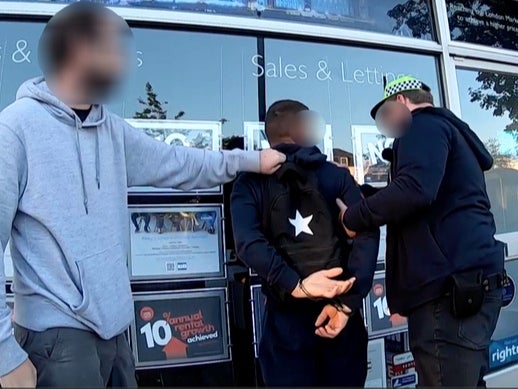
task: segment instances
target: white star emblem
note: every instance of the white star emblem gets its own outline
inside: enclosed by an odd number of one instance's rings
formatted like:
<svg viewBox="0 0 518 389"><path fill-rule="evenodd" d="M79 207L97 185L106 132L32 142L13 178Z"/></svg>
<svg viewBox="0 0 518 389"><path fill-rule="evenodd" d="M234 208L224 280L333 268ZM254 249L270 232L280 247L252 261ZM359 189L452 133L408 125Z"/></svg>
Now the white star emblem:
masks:
<svg viewBox="0 0 518 389"><path fill-rule="evenodd" d="M309 227L310 222L312 221L313 215L308 216L303 218L298 210L297 209L295 219L289 219L289 221L295 228L295 235L296 237L301 233L303 232L310 235L314 235L312 231Z"/></svg>

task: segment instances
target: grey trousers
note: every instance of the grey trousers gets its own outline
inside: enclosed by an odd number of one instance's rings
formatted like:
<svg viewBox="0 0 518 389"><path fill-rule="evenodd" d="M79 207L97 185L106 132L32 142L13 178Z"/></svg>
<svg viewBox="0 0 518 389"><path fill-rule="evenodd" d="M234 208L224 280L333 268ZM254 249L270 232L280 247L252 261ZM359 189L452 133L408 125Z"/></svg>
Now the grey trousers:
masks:
<svg viewBox="0 0 518 389"><path fill-rule="evenodd" d="M104 388L110 382L113 387L137 387L135 375L134 359L124 333L109 340L104 340L92 332L69 328L55 328L41 332L31 331L15 324L15 336L20 345L28 354L37 371L37 387L46 387L77 388L81 387Z"/></svg>
<svg viewBox="0 0 518 389"><path fill-rule="evenodd" d="M482 307L476 315L463 319L454 318L450 311L450 302L448 297L443 297L422 306L409 315L408 319L410 348L414 356L420 387L485 387L484 377L488 369L488 347L498 319L502 303L502 291L498 289L486 294Z"/></svg>

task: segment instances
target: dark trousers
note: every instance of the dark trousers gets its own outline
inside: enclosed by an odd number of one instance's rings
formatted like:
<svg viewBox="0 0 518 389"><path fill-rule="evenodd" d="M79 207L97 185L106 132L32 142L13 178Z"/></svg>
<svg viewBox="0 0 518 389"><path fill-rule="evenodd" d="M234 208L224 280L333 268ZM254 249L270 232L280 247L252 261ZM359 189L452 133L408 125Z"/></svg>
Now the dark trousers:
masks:
<svg viewBox="0 0 518 389"><path fill-rule="evenodd" d="M334 339L324 339L315 335L315 322L321 310L286 311L267 302L263 325L263 332L259 349L259 360L265 383L267 387L363 387L366 379L367 371L367 335L363 321L359 314L352 316L343 332Z"/></svg>
<svg viewBox="0 0 518 389"><path fill-rule="evenodd" d="M496 326L502 303L502 290L496 290L486 294L482 309L475 315L465 319L457 319L451 314L449 297L443 297L422 306L411 313L408 318L410 347L414 357L418 374L419 386L424 387L485 387L484 377L488 369L488 349L490 340Z"/></svg>
<svg viewBox="0 0 518 389"><path fill-rule="evenodd" d="M120 387L137 387L135 375L134 359L125 335L120 335L109 340L104 340L91 332L68 328L57 328L39 332L32 331L15 325L15 335L17 340L29 356L37 371L37 387L50 387L73 388L84 387L97 388L106 387L110 381L113 386Z"/></svg>

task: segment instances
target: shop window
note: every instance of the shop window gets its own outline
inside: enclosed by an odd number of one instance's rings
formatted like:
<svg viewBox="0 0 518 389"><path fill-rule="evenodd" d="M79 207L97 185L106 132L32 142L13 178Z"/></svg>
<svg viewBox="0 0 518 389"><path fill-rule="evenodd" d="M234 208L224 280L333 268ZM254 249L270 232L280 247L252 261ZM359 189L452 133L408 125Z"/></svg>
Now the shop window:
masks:
<svg viewBox="0 0 518 389"><path fill-rule="evenodd" d="M248 121L256 121L258 117L258 80L253 74L256 70L252 61L256 53L257 43L256 38L215 34L134 28L136 54L135 65L128 83L124 88L123 93L110 104L110 109L119 115L126 118L169 119L221 121L223 137L243 134L243 122ZM0 83L0 109L4 108L14 100L18 88L23 81L40 74L37 58L37 48L39 37L44 27L42 23L19 22L1 22L0 27L1 62ZM155 96L151 107L148 101L149 96ZM146 114L147 108L152 108L154 114Z"/></svg>
<svg viewBox="0 0 518 389"><path fill-rule="evenodd" d="M487 190L495 219L498 234L518 232L518 76L503 73L460 69L457 72L463 119L472 126L473 130L477 133L494 159L494 166L486 175Z"/></svg>
<svg viewBox="0 0 518 389"><path fill-rule="evenodd" d="M386 186L388 175L388 162L382 158L382 150L391 147L391 140L384 137L378 132L374 122L370 116L370 108L383 97L383 77L389 82L402 75L411 75L421 79L432 88L438 104L441 104L436 59L432 56L382 50L288 41L271 39L265 41L265 59L263 64L259 55L254 58L255 70L254 75L266 77L266 91L267 105L279 99L292 99L299 100L322 115L331 128L333 153L335 162L349 168L359 182L379 186Z"/></svg>
<svg viewBox="0 0 518 389"><path fill-rule="evenodd" d="M243 135L243 122L258 120L258 80L253 76L254 68L251 60L257 52L257 38L214 34L138 28L133 28L137 50L137 68L126 91L120 114L127 118L136 116L145 106L138 101L144 99L148 93L146 85L152 87L167 114L168 119L221 121L223 136Z"/></svg>
<svg viewBox="0 0 518 389"><path fill-rule="evenodd" d="M451 36L452 40L494 47L514 50L518 50L518 1L488 0L446 0Z"/></svg>
<svg viewBox="0 0 518 389"><path fill-rule="evenodd" d="M273 0L264 1L257 1L262 17L266 18L315 23L384 33L402 36L432 40L432 27L429 1L423 0L390 0L386 1L368 0Z"/></svg>
<svg viewBox="0 0 518 389"><path fill-rule="evenodd" d="M43 23L17 22L0 22L0 109L4 108L15 100L16 93L20 85L29 78L37 76L41 74L38 63L37 51L39 38L44 27Z"/></svg>
<svg viewBox="0 0 518 389"><path fill-rule="evenodd" d="M319 24L370 31L430 40L433 35L429 0L271 0L208 0L204 1L188 0L162 0L158 1L136 0L121 1L117 0L107 0L102 2L107 5L144 8L239 16L251 18L286 20L298 22ZM58 0L57 3L70 3L76 0Z"/></svg>

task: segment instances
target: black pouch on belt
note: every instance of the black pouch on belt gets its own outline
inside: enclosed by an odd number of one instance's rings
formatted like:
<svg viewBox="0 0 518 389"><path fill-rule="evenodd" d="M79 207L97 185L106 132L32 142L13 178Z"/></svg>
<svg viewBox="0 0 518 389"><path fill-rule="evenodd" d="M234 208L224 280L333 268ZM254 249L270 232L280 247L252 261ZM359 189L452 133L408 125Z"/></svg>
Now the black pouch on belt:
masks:
<svg viewBox="0 0 518 389"><path fill-rule="evenodd" d="M460 319L466 318L477 314L480 310L484 300L483 273L481 270L473 270L455 274L450 277L451 289L450 288L451 307L451 311L454 317Z"/></svg>

